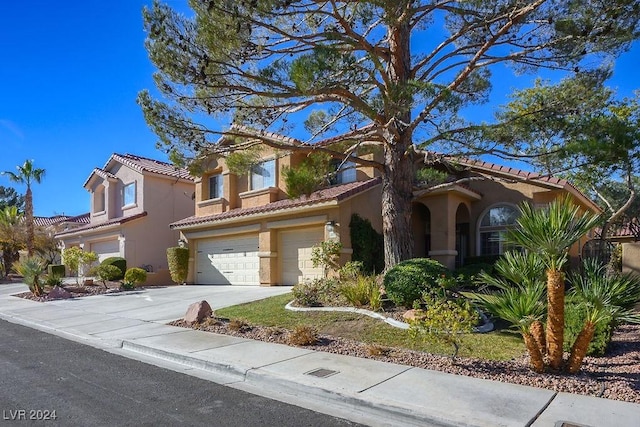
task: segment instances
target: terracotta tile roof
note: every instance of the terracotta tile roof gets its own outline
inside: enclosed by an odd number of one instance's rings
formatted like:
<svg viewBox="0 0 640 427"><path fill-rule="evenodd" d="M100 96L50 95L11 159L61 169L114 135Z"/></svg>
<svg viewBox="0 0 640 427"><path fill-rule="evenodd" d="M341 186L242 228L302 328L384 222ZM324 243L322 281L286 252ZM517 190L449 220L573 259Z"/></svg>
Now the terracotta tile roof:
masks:
<svg viewBox="0 0 640 427"><path fill-rule="evenodd" d="M205 216L192 216L170 224L171 228L183 228L188 226L208 223L212 223L226 219L244 217L257 214L269 212L293 209L318 204L329 201L341 201L366 190L374 187L381 183L381 178L376 178L365 181L358 181L326 188L312 193L307 197L294 199L286 199L260 206L248 208L233 209L229 211L218 214Z"/></svg>
<svg viewBox="0 0 640 427"><path fill-rule="evenodd" d="M57 224L65 223L69 223L88 224L90 219L90 213L87 213L72 217L65 215L57 215L49 217L34 216L34 224L37 226L45 227Z"/></svg>
<svg viewBox="0 0 640 427"><path fill-rule="evenodd" d="M91 231L103 228L114 225L119 225L147 216L147 211L141 213L129 216L124 217L120 217L109 220L105 222L94 224L89 223L89 224L66 231L58 233L54 236L57 238L72 234L91 230Z"/></svg>
<svg viewBox="0 0 640 427"><path fill-rule="evenodd" d="M195 179L190 174L186 168L178 168L170 163L160 161L131 154L123 154L114 153L105 165L103 169L107 169L109 164L113 159L140 172L150 172L175 178L193 181Z"/></svg>

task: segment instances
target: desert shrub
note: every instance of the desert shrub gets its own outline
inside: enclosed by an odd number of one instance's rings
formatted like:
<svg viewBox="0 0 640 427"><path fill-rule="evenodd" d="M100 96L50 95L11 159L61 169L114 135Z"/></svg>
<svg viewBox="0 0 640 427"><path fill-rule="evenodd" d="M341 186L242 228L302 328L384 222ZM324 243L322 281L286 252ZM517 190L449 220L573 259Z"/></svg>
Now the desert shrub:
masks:
<svg viewBox="0 0 640 427"><path fill-rule="evenodd" d="M122 280L127 269L126 262L125 258L119 257L110 257L103 260L100 265L103 266L112 265L110 266L115 266L119 269L120 273L118 276L108 280Z"/></svg>
<svg viewBox="0 0 640 427"><path fill-rule="evenodd" d="M379 345L375 344L371 344L366 347L367 353L371 356L384 356L388 354L389 352L389 348Z"/></svg>
<svg viewBox="0 0 640 427"><path fill-rule="evenodd" d="M444 275L446 276L448 272L447 268L437 261L425 258L416 258L401 262L389 270L384 277L384 285L388 298L397 305L408 307L412 307L414 301L418 300L426 290L438 286L437 280Z"/></svg>
<svg viewBox="0 0 640 427"><path fill-rule="evenodd" d="M570 351L577 337L584 327L587 316L587 308L577 300L568 298L565 307L565 320L564 347L565 351ZM612 337L614 326L612 321L597 322L595 329L594 336L590 343L587 351L587 355L592 356L602 356L605 354Z"/></svg>
<svg viewBox="0 0 640 427"><path fill-rule="evenodd" d="M359 275L355 280L344 282L340 288L340 292L351 305L358 307L369 306L374 310L379 310L381 307L380 289L374 276L367 276Z"/></svg>
<svg viewBox="0 0 640 427"><path fill-rule="evenodd" d="M313 345L318 342L318 332L314 327L305 325L299 325L290 333L288 338L289 344L294 345L302 346Z"/></svg>
<svg viewBox="0 0 640 427"><path fill-rule="evenodd" d="M352 214L350 222L350 236L352 244L352 260L362 262L363 266L363 271L368 274L381 273L384 268L384 259L383 236L373 228L369 220L363 218L356 214Z"/></svg>
<svg viewBox="0 0 640 427"><path fill-rule="evenodd" d="M423 301L426 308L422 313L420 317L410 323L409 333L414 339L421 338L428 342L439 342L453 346L454 350L452 355L452 359L456 357L465 334L471 333L478 320L478 313L467 300L463 299L454 300L425 297Z"/></svg>
<svg viewBox="0 0 640 427"><path fill-rule="evenodd" d="M251 329L249 324L243 320L239 319L231 319L228 324L228 328L233 331L238 332L246 331Z"/></svg>
<svg viewBox="0 0 640 427"><path fill-rule="evenodd" d="M355 280L359 275L363 275L365 271L364 270L364 266L363 262L359 261L348 261L338 271L340 279L344 281L351 280Z"/></svg>
<svg viewBox="0 0 640 427"><path fill-rule="evenodd" d="M48 274L45 278L44 281L44 285L48 287L52 288L56 286L62 286L63 282L62 278L60 277L61 276Z"/></svg>
<svg viewBox="0 0 640 427"><path fill-rule="evenodd" d="M28 286L33 295L37 296L41 296L43 292L43 285L41 277L45 270L45 261L37 257L29 257L13 263L13 267L16 272L22 276L24 281Z"/></svg>
<svg viewBox="0 0 640 427"><path fill-rule="evenodd" d="M92 269L90 275L94 276L100 281L104 284L108 281L118 280L122 275L120 268L115 265L107 264L101 264Z"/></svg>
<svg viewBox="0 0 640 427"><path fill-rule="evenodd" d="M181 247L172 247L167 249L167 257L171 278L175 283L182 284L186 282L188 273L189 249Z"/></svg>
<svg viewBox="0 0 640 427"><path fill-rule="evenodd" d="M328 294L335 293L337 284L335 280L327 279L314 279L314 280L297 284L291 289L296 302L300 305L310 307L321 306L329 299L330 299Z"/></svg>
<svg viewBox="0 0 640 427"><path fill-rule="evenodd" d="M50 264L47 268L48 274L50 276L54 276L59 278L63 278L66 274L66 270L65 265L62 264L58 265L54 264Z"/></svg>
<svg viewBox="0 0 640 427"><path fill-rule="evenodd" d="M147 279L147 271L141 268L136 267L130 268L125 272L124 278L123 287L128 289L134 288L138 285L144 283Z"/></svg>

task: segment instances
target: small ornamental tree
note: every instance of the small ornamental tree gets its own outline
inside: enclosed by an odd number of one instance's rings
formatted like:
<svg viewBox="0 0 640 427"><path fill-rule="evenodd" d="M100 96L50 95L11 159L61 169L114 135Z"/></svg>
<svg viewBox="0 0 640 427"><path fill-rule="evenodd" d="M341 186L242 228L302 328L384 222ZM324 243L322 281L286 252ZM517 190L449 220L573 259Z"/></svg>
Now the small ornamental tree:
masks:
<svg viewBox="0 0 640 427"><path fill-rule="evenodd" d="M188 248L178 247L172 247L167 249L167 257L171 278L175 283L182 284L186 282L188 274L188 270L189 252Z"/></svg>
<svg viewBox="0 0 640 427"><path fill-rule="evenodd" d="M68 268L71 273L76 275L76 283L78 283L79 274L92 264L98 260L98 255L94 252L88 252L83 250L79 247L71 247L63 250L62 256L64 265Z"/></svg>

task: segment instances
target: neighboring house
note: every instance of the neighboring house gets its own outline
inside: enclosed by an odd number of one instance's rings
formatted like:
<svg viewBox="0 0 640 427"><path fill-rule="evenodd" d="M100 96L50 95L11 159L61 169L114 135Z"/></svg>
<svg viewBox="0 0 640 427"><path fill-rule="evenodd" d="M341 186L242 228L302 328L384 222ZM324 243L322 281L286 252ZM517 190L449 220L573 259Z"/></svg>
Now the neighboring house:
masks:
<svg viewBox="0 0 640 427"><path fill-rule="evenodd" d="M341 264L351 259L352 249L349 228L352 213L370 221L375 230L381 232L381 180L373 167L348 167L338 173L337 183L305 197L288 199L281 171L283 167L296 167L305 157L304 153L265 154L261 163L246 175L236 176L228 170L223 159L210 161L203 176L196 180L195 215L173 223L170 228L180 231L190 250L188 283L205 284L264 285L289 285L323 276L322 269L313 266L311 259L313 246L325 240L336 239L342 243ZM415 187L413 213L414 256L434 258L450 268L464 264L466 257L501 254L505 249L502 234L517 219L517 205L525 199L535 204L545 204L562 194L569 194L584 209L598 211L598 207L566 181L483 162L448 159L451 161L437 163L437 167L450 172L447 182L428 188ZM287 143L303 144L290 138L286 138Z"/></svg>
<svg viewBox="0 0 640 427"><path fill-rule="evenodd" d="M84 187L90 194L91 206L89 223L82 226L57 233L55 237L60 241L63 249L72 246L79 246L88 251L97 252L100 261L113 256L125 257L128 267L143 267L149 271L147 284L171 284L167 263L166 248L178 245L179 233L168 228L170 223L194 213L193 195L195 182L186 169L177 168L171 164L130 154L113 154L102 168L95 168L85 182Z"/></svg>
<svg viewBox="0 0 640 427"><path fill-rule="evenodd" d="M50 217L46 217L34 216L34 225L54 234L74 229L85 225L90 222L90 214L88 211L87 213L75 216L61 215L57 215Z"/></svg>
<svg viewBox="0 0 640 427"><path fill-rule="evenodd" d="M636 221L631 221L619 227L615 227L611 232L611 237L607 240L614 244L620 244L622 248L622 270L624 273L628 272L640 274L640 224Z"/></svg>

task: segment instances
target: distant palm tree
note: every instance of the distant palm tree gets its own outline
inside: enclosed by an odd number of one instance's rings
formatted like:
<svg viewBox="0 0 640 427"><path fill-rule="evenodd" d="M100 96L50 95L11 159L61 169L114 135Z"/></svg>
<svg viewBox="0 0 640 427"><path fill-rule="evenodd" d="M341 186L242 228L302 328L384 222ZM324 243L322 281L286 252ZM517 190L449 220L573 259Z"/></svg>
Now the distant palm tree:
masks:
<svg viewBox="0 0 640 427"><path fill-rule="evenodd" d="M539 256L542 260L546 268L547 284L547 319L546 338L547 352L549 356L549 365L554 369L560 369L563 359L565 280L562 268L567 261L569 248L590 230L596 226L600 220L599 216L588 212L580 213L580 208L572 203L568 197L562 197L551 202L547 207L538 209L529 204L524 204L520 207L521 215L517 221L518 227L510 231L507 235L509 241Z"/></svg>
<svg viewBox="0 0 640 427"><path fill-rule="evenodd" d="M40 168L33 168L33 160L26 160L22 166L17 166L18 173L8 171L2 172L3 175L7 175L11 181L26 185L25 202L25 216L27 228L27 234L26 245L29 257L33 255L34 241L33 201L31 187L32 180L33 182L40 183L45 174L45 170Z"/></svg>

